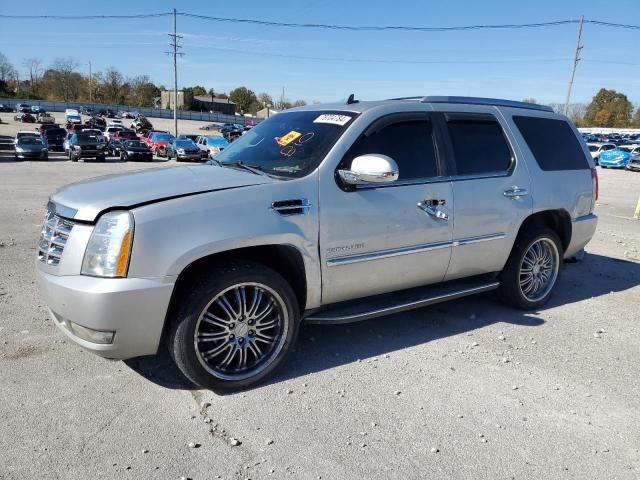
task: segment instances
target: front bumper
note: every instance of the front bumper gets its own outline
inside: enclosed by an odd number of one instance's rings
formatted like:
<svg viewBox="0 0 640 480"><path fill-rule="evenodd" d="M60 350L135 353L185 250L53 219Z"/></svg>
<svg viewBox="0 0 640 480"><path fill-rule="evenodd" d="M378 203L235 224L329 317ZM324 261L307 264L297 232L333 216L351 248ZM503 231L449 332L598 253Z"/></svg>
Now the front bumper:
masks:
<svg viewBox="0 0 640 480"><path fill-rule="evenodd" d="M16 152L15 154L17 158L22 159L39 159L44 158L48 155L48 151L38 151L36 152Z"/></svg>
<svg viewBox="0 0 640 480"><path fill-rule="evenodd" d="M640 171L640 162L630 162L627 166L626 168L629 170Z"/></svg>
<svg viewBox="0 0 640 480"><path fill-rule="evenodd" d="M203 157L201 153L191 153L187 154L177 154L177 158L178 160L195 161L201 161Z"/></svg>
<svg viewBox="0 0 640 480"><path fill-rule="evenodd" d="M571 240L564 253L564 258L570 258L586 246L586 244L590 241L594 234L597 226L597 216L593 214L583 216L579 217L572 221L572 229Z"/></svg>
<svg viewBox="0 0 640 480"><path fill-rule="evenodd" d="M125 278L121 279L106 279L84 276L57 276L42 272L37 261L37 278L40 291L51 312L55 324L71 339L86 349L100 356L115 359L122 359L155 354L159 345L166 315L174 284L152 279ZM86 328L99 331L115 331L113 342L109 344L93 343L80 338L70 328L69 321Z"/></svg>

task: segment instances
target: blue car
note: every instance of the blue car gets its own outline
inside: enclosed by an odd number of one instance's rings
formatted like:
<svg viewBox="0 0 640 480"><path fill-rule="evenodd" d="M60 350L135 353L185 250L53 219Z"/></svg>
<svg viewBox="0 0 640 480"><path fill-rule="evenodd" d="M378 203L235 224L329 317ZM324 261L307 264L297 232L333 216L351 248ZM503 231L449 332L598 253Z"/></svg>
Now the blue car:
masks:
<svg viewBox="0 0 640 480"><path fill-rule="evenodd" d="M640 147L628 146L620 146L614 149L601 152L599 159L599 163L602 168L626 168L632 155L635 154L640 153Z"/></svg>

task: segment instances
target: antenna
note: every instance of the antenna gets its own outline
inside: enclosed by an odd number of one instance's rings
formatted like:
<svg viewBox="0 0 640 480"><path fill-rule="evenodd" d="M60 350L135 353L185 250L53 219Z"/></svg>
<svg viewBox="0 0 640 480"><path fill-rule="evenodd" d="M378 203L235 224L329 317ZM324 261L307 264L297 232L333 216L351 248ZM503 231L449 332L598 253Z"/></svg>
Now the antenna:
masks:
<svg viewBox="0 0 640 480"><path fill-rule="evenodd" d="M354 103L358 103L360 101L355 99L355 94L351 93L353 94L350 94L346 102L347 105L354 104Z"/></svg>

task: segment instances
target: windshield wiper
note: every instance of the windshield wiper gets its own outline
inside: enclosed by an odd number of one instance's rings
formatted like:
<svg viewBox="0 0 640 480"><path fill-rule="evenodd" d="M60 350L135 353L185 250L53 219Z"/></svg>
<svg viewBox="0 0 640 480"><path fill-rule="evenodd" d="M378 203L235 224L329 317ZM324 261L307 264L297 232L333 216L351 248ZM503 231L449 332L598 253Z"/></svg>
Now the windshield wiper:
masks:
<svg viewBox="0 0 640 480"><path fill-rule="evenodd" d="M244 163L241 161L237 161L228 163L224 162L219 162L220 166L224 166L239 167L258 175L266 175L266 171L265 173L260 166L256 165L252 165Z"/></svg>

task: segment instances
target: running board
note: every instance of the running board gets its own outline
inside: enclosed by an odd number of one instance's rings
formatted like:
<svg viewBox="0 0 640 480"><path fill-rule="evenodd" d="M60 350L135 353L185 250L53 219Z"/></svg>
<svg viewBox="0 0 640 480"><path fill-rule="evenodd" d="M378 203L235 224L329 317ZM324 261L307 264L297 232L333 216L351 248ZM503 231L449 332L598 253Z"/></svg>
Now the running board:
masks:
<svg viewBox="0 0 640 480"><path fill-rule="evenodd" d="M312 312L305 316L304 321L311 324L338 324L355 322L393 314L424 307L442 302L496 289L500 285L493 275L489 277L483 275L481 279L471 280L467 279L459 281L453 281L442 284L420 287L393 293L374 296L356 300L337 303L326 307L319 311Z"/></svg>

